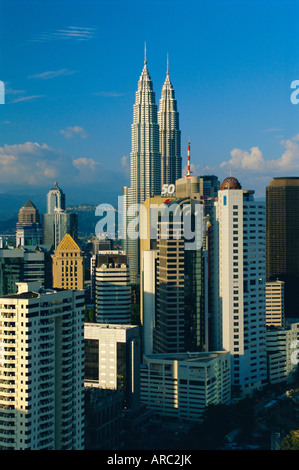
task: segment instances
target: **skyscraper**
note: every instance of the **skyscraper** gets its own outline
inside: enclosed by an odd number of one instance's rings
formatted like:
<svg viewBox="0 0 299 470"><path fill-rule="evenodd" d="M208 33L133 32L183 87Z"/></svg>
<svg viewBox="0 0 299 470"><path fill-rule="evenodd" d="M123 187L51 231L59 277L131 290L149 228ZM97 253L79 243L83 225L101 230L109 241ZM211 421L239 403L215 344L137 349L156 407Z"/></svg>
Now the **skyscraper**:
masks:
<svg viewBox="0 0 299 470"><path fill-rule="evenodd" d="M153 337L153 353L165 353L207 350L207 324L208 320L206 298L206 268L207 258L201 242L203 236L204 224L202 215L203 204L191 198L186 198L181 200L177 199L173 203L175 208L171 209L173 204L165 205L165 214L161 213L161 219L158 224L158 232L156 262L155 301L155 325ZM190 248L190 241L188 235L188 224L192 229L194 236L194 246ZM170 215L169 221L164 219L164 215ZM144 278L147 279L147 273L143 272Z"/></svg>
<svg viewBox="0 0 299 470"><path fill-rule="evenodd" d="M53 268L53 288L70 289L84 289L84 255L80 248L70 235L66 234L60 243L52 256Z"/></svg>
<svg viewBox="0 0 299 470"><path fill-rule="evenodd" d="M77 240L78 232L78 214L67 212L65 208L65 195L56 182L55 181L54 187L47 193L47 213L43 215L43 243L47 245L52 245L56 249L66 233L70 234L74 240Z"/></svg>
<svg viewBox="0 0 299 470"><path fill-rule="evenodd" d="M22 227L26 226L30 226L33 224L39 224L40 220L39 217L39 213L34 204L29 200L20 208L18 216L18 221L16 227L17 230Z"/></svg>
<svg viewBox="0 0 299 470"><path fill-rule="evenodd" d="M161 156L159 150L159 128L157 118L157 106L155 103L155 94L153 90L153 84L147 68L146 49L145 50L144 66L138 84L138 88L135 95L135 102L133 110L133 123L131 127L132 137L132 144L130 168L131 168L131 186L123 188L123 210L124 224L126 232L124 235L124 249L128 255L131 277L131 282L139 284L140 250L140 242L139 237L136 237L135 228L127 227L131 220L135 217L135 213L128 214L128 209L132 208L134 204L142 204L147 197L160 194L161 190Z"/></svg>
<svg viewBox="0 0 299 470"><path fill-rule="evenodd" d="M148 354L152 353L153 349L153 332L155 321L155 311L156 303L155 299L156 287L156 270L157 248L157 237L152 237L151 234L152 229L158 229L155 225L157 218L161 211L161 208L166 200L169 201L175 199L170 197L154 196L146 199L143 205L146 210L141 212L140 219L141 231L142 235L140 243L140 320L142 325L143 341L143 351ZM156 216L152 215L155 211Z"/></svg>
<svg viewBox="0 0 299 470"><path fill-rule="evenodd" d="M9 327L2 327L0 333L0 374L2 379L0 394L0 450L82 450L84 446L84 337L83 333L84 319L84 291L43 291L38 283L18 283L18 293L0 298L0 316L1 326L9 322Z"/></svg>
<svg viewBox="0 0 299 470"><path fill-rule="evenodd" d="M267 228L267 279L274 282L278 279L285 282L285 317L298 317L298 310L297 306L298 302L299 268L299 214L298 210L299 204L299 177L279 177L272 180L266 190L267 220L266 224Z"/></svg>
<svg viewBox="0 0 299 470"><path fill-rule="evenodd" d="M134 325L101 324L95 323L86 323L84 327L85 349L85 387L97 387L105 389L118 390L122 390L124 394L124 408L134 408L139 406L140 402L140 334L139 327Z"/></svg>
<svg viewBox="0 0 299 470"><path fill-rule="evenodd" d="M119 324L131 324L131 292L129 268L126 254L116 251L99 251L96 256L94 277L95 281L94 289L95 293L95 306L96 320L98 323Z"/></svg>
<svg viewBox="0 0 299 470"><path fill-rule="evenodd" d="M267 377L266 346L265 291L266 271L265 232L265 206L263 202L254 200L254 191L248 190L242 190L240 183L234 177L228 177L222 182L218 195L216 221L218 228L218 261L217 259L219 279L219 293L214 293L218 299L219 319L215 321L222 334L222 348L231 354L232 387L234 396L251 393L255 389L260 388Z"/></svg>
<svg viewBox="0 0 299 470"><path fill-rule="evenodd" d="M158 118L159 130L159 145L161 157L161 186L164 184L175 184L177 179L181 178L182 169L181 146L181 133L179 129L179 114L177 110L177 102L175 98L175 94L169 75L169 67L168 56L167 59L167 69L166 78L162 88L161 97L159 104Z"/></svg>
<svg viewBox="0 0 299 470"><path fill-rule="evenodd" d="M61 188L60 189L57 182L55 182L53 188L48 192L47 197L47 213L50 214L54 214L55 210L55 209L64 210L65 210L65 195Z"/></svg>

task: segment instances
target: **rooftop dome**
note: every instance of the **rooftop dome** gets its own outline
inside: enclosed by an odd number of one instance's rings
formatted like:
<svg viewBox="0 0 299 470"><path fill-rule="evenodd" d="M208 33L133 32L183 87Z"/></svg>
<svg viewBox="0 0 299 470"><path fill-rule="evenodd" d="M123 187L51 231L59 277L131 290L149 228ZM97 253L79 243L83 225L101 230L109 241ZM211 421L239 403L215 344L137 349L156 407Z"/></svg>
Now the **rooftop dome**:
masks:
<svg viewBox="0 0 299 470"><path fill-rule="evenodd" d="M242 189L242 187L238 180L234 177L230 176L226 178L225 178L221 184L220 186L220 190L235 189Z"/></svg>

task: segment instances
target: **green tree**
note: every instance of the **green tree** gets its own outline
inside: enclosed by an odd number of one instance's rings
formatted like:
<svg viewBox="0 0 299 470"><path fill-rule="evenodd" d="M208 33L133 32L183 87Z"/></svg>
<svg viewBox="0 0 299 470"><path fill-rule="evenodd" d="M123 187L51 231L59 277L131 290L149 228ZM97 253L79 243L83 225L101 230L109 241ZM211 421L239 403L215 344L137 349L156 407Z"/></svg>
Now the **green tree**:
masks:
<svg viewBox="0 0 299 470"><path fill-rule="evenodd" d="M289 435L283 439L282 444L281 442L280 450L299 450L299 431L291 431L290 435Z"/></svg>
<svg viewBox="0 0 299 470"><path fill-rule="evenodd" d="M95 322L95 312L93 307L86 307L85 310L85 322L90 323L91 321L91 323Z"/></svg>

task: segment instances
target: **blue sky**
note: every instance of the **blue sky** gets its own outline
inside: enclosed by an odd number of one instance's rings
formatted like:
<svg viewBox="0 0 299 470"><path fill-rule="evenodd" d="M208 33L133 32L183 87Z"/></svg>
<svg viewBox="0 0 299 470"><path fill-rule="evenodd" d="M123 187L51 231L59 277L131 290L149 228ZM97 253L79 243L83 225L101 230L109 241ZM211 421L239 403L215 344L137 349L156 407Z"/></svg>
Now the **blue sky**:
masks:
<svg viewBox="0 0 299 470"><path fill-rule="evenodd" d="M182 156L187 164L187 141L191 141L191 158L194 174L217 174L220 180L231 173L238 178L245 189L256 189L256 196L264 196L265 188L273 176L299 175L299 107L290 102L291 82L299 78L297 19L299 8L297 1L235 0L125 0L58 0L0 0L0 78L6 85L6 104L0 106L0 192L30 195L45 195L56 179L67 194L67 203L98 203L109 202L122 191L122 186L129 183L129 157L131 149L131 127L135 94L143 65L144 45L146 40L148 66L158 103L166 72L166 59L169 52L170 77L175 89L182 135Z"/></svg>

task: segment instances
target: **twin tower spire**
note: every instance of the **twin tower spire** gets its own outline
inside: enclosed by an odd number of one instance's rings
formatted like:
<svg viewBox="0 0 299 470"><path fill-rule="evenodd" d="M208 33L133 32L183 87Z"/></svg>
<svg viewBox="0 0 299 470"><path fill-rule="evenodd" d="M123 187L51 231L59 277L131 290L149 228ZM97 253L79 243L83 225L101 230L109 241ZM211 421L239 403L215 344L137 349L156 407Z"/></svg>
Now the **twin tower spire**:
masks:
<svg viewBox="0 0 299 470"><path fill-rule="evenodd" d="M147 63L146 50L146 43L145 41L144 57L144 65L148 64ZM167 52L167 67L166 74L169 75L169 55Z"/></svg>
<svg viewBox="0 0 299 470"><path fill-rule="evenodd" d="M181 178L182 169L181 148L181 133L179 127L179 117L174 90L169 77L169 60L167 55L167 67L166 78L162 88L159 104L159 110L155 102L155 94L153 90L153 84L147 68L147 53L145 44L143 69L139 79L133 109L133 122L131 126L132 146L130 157L130 164L131 180L130 187L123 187L123 199L124 229L126 234L123 246L129 258L131 283L139 283L140 253L139 242L136 238L132 227L132 234L130 220L134 217L128 214L129 208L142 203L149 197L161 195L163 185L175 184L176 180Z"/></svg>
<svg viewBox="0 0 299 470"><path fill-rule="evenodd" d="M179 116L175 94L169 75L169 57L167 53L167 63L166 78L162 88L158 110L155 100L155 94L153 90L153 84L147 68L147 51L145 42L144 53L144 66L138 84L133 111L131 164L131 188L135 186L136 202L143 203L147 197L161 194L161 187L166 184L174 184L177 179L181 178L182 169L181 148L181 133L179 127Z"/></svg>

